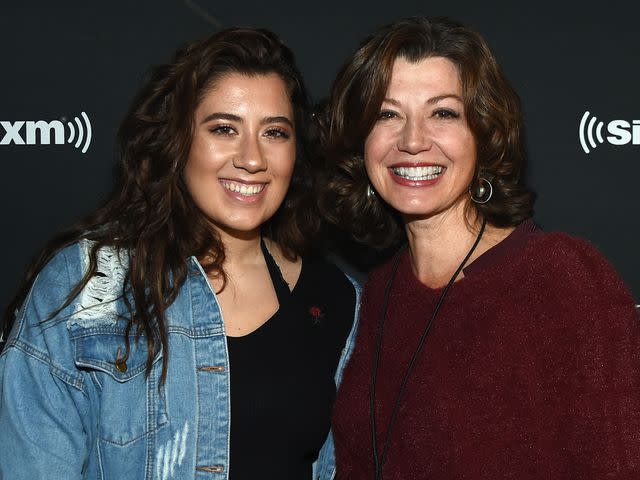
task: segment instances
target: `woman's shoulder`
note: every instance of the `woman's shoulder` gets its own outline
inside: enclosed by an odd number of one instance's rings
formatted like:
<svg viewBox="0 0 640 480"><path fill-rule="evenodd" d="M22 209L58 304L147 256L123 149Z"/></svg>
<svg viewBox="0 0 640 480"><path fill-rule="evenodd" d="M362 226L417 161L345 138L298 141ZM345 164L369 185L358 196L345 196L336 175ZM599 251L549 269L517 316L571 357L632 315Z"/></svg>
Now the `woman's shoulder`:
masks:
<svg viewBox="0 0 640 480"><path fill-rule="evenodd" d="M46 263L36 277L41 281L45 278L49 280L64 282L66 278L68 283L76 283L85 275L89 268L91 260L91 253L96 243L86 238L81 238L56 251ZM119 249L113 246L105 245L96 250L96 269L100 276L128 269L129 255L127 249Z"/></svg>
<svg viewBox="0 0 640 480"><path fill-rule="evenodd" d="M594 244L588 240L557 231L545 232L540 231L531 236L527 244L526 251L530 258L545 262L548 266L553 266L562 270L571 270L587 272L598 270L614 270L610 263Z"/></svg>
<svg viewBox="0 0 640 480"><path fill-rule="evenodd" d="M83 265L89 261L83 258L83 240L78 240L54 252L34 277L29 293L24 303L46 301L53 304L59 303L65 299L73 288L74 285L79 282L83 275Z"/></svg>
<svg viewBox="0 0 640 480"><path fill-rule="evenodd" d="M303 258L303 267L308 278L316 284L320 285L330 294L336 294L340 292L350 294L354 293L359 294L361 287L360 283L355 274L345 267L344 262L334 258L323 255L310 255Z"/></svg>
<svg viewBox="0 0 640 480"><path fill-rule="evenodd" d="M51 321L55 322L55 317L65 318L68 325L95 319L109 319L113 321L116 316L117 304L116 300L121 297L128 267L128 253L109 246L99 248L96 252L96 260L95 273L79 288L91 266L91 254L95 243L86 239L80 239L58 250L47 262L36 276L21 310L32 312L26 318L37 325Z"/></svg>
<svg viewBox="0 0 640 480"><path fill-rule="evenodd" d="M9 351L13 347L28 352L45 362L55 362L62 369L73 371L73 350L70 339L69 330L75 322L80 322L88 315L94 314L88 306L85 290L89 283L75 296L75 290L83 278L89 263L89 253L91 246L84 240L78 240L56 251L36 275L22 304L15 314L15 322L3 353ZM100 300L109 301L104 292L97 293L94 286L93 291ZM84 304L81 300L84 294Z"/></svg>
<svg viewBox="0 0 640 480"><path fill-rule="evenodd" d="M591 301L595 298L607 298L610 303L633 303L633 299L629 290L615 268L591 241L560 232L540 232L531 236L523 252L525 260L560 291L568 290L581 293L585 301Z"/></svg>
<svg viewBox="0 0 640 480"><path fill-rule="evenodd" d="M271 239L265 238L265 243L269 252L276 262L284 279L290 285L296 285L294 290L298 292L303 291L307 293L312 292L314 297L320 296L326 299L334 298L336 303L351 305L354 301L359 302L361 289L360 282L351 274L347 273L345 268L341 268L336 264L346 265L338 259L324 252L316 251L303 257L299 256L292 260L278 244Z"/></svg>

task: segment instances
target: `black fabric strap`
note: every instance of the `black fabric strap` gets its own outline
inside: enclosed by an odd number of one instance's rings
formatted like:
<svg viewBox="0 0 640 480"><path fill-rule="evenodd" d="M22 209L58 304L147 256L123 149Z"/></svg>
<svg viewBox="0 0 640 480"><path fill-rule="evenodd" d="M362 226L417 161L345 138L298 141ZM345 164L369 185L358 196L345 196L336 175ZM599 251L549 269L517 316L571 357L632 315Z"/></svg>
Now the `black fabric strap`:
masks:
<svg viewBox="0 0 640 480"><path fill-rule="evenodd" d="M271 278L280 306L284 305L287 298L290 296L291 292L288 285L283 277L280 269L268 250L263 238L261 238L261 247Z"/></svg>

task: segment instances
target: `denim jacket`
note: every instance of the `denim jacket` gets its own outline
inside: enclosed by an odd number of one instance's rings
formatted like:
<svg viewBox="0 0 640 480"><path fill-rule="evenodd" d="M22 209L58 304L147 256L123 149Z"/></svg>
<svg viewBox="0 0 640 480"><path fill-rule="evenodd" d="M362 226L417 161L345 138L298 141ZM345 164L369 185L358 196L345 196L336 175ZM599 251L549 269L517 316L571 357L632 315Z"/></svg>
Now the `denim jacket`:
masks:
<svg viewBox="0 0 640 480"><path fill-rule="evenodd" d="M166 313L170 356L166 383L161 387L162 351L155 356L150 374L146 375L147 346L144 337L136 342L131 333L129 357L123 362L125 328L128 312L121 295L128 257L106 247L98 254L98 273L69 305L50 319L50 314L64 304L67 295L87 270L90 243L83 240L60 251L38 275L20 311L0 357L0 479L13 480L61 479L142 480L199 479L228 480L230 416L230 388L229 361L224 326L219 306L205 274L195 257L189 259L189 273L176 299ZM329 480L335 477L332 437L330 433L313 467L313 479ZM334 376L337 386L353 347L360 300L360 287L352 280L356 293L356 317ZM279 478L264 464L264 478Z"/></svg>

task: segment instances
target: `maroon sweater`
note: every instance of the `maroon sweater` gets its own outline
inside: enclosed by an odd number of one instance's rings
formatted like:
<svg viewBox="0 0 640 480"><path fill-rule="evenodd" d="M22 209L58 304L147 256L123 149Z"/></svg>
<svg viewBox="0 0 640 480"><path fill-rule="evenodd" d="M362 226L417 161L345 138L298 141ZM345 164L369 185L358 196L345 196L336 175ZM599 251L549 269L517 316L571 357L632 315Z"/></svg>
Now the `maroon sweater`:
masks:
<svg viewBox="0 0 640 480"><path fill-rule="evenodd" d="M452 286L427 339L403 398L383 473L384 480L439 479L640 479L640 326L631 295L609 263L590 244L559 233L534 232L527 221L502 242L465 269L465 277ZM384 289L391 271L388 263L372 274L364 292L360 332L334 407L334 431L339 480L373 480L369 395L376 330L382 306ZM377 392L378 446L380 450L401 380L441 290L428 289L414 277L405 251L391 293L378 376Z"/></svg>

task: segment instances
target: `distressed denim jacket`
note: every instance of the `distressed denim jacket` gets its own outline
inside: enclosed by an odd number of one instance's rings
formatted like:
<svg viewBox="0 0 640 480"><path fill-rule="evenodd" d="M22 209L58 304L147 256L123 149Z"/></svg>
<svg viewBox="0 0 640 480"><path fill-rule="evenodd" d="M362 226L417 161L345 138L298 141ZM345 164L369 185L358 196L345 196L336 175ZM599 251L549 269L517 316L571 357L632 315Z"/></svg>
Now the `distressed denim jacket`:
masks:
<svg viewBox="0 0 640 480"><path fill-rule="evenodd" d="M125 327L128 313L121 296L128 258L106 247L98 253L98 272L71 304L52 318L50 314L64 304L67 295L87 269L89 242L83 240L59 252L39 274L21 310L0 357L0 480L60 479L143 480L197 479L226 480L229 474L230 390L229 363L224 326L219 306L205 274L195 258L189 259L189 274L167 314L170 358L166 383L159 386L162 363L162 351L155 357L150 374L146 375L147 346L144 338L137 342L131 336L129 357L123 361ZM313 467L313 479L332 479L335 474L332 438L330 434ZM335 377L336 384L340 383L343 369L351 353L355 336L360 289L355 282L356 306L354 325L348 338ZM264 479L277 479L279 475L264 464Z"/></svg>

